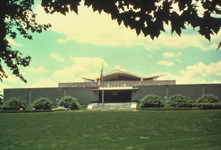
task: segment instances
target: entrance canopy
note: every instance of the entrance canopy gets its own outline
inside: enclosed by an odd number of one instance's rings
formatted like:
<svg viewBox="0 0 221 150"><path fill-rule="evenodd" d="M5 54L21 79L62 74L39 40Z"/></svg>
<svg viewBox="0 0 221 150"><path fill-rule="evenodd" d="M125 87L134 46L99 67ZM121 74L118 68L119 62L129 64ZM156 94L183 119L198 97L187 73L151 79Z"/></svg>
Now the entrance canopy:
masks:
<svg viewBox="0 0 221 150"><path fill-rule="evenodd" d="M138 90L138 88L132 87L100 87L99 91L100 90Z"/></svg>
<svg viewBox="0 0 221 150"><path fill-rule="evenodd" d="M107 91L120 90L127 90L131 91L134 90L138 90L138 88L136 87L100 87L99 90L102 91L102 90ZM97 91L99 89L93 89L93 91Z"/></svg>

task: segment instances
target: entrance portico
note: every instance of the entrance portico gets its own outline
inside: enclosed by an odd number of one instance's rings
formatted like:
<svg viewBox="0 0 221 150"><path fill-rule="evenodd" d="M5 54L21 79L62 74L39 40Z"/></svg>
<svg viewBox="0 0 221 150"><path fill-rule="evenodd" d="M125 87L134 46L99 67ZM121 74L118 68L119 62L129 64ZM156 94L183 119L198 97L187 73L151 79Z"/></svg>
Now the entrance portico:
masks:
<svg viewBox="0 0 221 150"><path fill-rule="evenodd" d="M131 102L132 98L132 92L133 90L137 90L139 88L127 87L103 87L105 88L100 88L99 93L99 103L102 103L102 90L104 90L104 103L118 103Z"/></svg>

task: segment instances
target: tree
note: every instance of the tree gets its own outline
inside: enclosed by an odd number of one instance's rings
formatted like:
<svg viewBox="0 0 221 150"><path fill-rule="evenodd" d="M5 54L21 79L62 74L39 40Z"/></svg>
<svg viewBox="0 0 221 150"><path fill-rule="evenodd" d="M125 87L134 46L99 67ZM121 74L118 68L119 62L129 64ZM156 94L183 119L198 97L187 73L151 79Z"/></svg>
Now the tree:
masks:
<svg viewBox="0 0 221 150"><path fill-rule="evenodd" d="M182 30L186 28L186 25L191 25L193 29L198 28L199 30L199 34L209 40L211 39L211 35L217 34L219 32L221 25L221 0L105 0L84 0L84 5L89 7L92 6L93 10L110 14L112 19L118 21L118 24L124 23L125 26L136 30L137 35L143 33L144 36L150 36L152 40L159 37L162 31L165 32L164 24L171 25L171 33L175 32L181 37ZM15 38L17 33L12 29L16 26L21 35L28 39L32 39L32 36L27 33L28 30L41 33L43 29L47 30L51 25L38 25L35 20L35 15L30 7L34 4L34 0L2 0L0 6L1 11L0 15L1 19L0 29L1 33L0 44L2 48L0 56L0 79L7 76L4 71L1 64L2 59L12 71L12 73L19 77L26 82L26 81L20 73L18 66L23 66L25 67L29 65L31 58L30 56L22 58L20 53L17 51L12 51L10 46L6 38L8 36ZM42 5L46 13L52 14L58 12L65 15L72 11L78 14L78 7L80 4L81 0L42 0ZM217 49L219 49L219 45Z"/></svg>
<svg viewBox="0 0 221 150"><path fill-rule="evenodd" d="M0 105L3 105L3 96L4 95L0 94Z"/></svg>
<svg viewBox="0 0 221 150"><path fill-rule="evenodd" d="M32 40L32 35L31 35L27 32L29 31L33 33L36 32L40 33L44 30L46 30L51 26L49 25L39 25L35 20L36 14L34 14L32 8L30 7L34 4L34 0L0 0L0 54L0 80L2 81L3 78L7 78L7 75L3 67L3 63L10 69L15 76L19 77L22 81L27 82L27 81L20 72L19 69L20 66L26 67L30 65L31 57L29 56L23 57L21 53L17 50L12 50L10 45L7 39L7 37L12 37L10 38L15 39L18 33L25 38Z"/></svg>

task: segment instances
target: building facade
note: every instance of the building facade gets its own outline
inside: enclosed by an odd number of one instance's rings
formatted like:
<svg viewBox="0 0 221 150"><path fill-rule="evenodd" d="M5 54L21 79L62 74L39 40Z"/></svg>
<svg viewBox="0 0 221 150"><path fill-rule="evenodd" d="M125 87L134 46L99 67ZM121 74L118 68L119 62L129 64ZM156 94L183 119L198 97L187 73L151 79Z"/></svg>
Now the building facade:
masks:
<svg viewBox="0 0 221 150"><path fill-rule="evenodd" d="M217 96L221 99L221 84L191 84L177 85L175 80L157 80L161 75L144 77L140 77L120 70L116 70L103 76L101 84L98 89L98 79L88 79L84 78L88 81L87 82L63 83L59 83L58 87L50 88L24 88L8 89L4 89L4 101L8 100L12 97L20 97L27 105L31 105L37 98L42 97L46 97L50 99L56 105L60 99L64 96L71 96L76 98L80 104L90 104L92 100L102 102L102 91L104 91L104 103L113 103L130 102L133 100L138 100L142 99L146 95L151 94L155 94L159 96L166 102L168 102L170 96L178 94L182 94L191 98L191 99L196 101L200 96L207 94L213 94Z"/></svg>

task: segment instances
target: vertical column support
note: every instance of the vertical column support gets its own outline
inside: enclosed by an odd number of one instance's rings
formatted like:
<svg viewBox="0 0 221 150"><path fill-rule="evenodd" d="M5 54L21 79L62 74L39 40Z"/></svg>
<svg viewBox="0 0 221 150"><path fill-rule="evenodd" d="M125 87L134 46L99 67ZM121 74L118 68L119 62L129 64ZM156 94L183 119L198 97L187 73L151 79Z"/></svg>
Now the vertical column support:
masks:
<svg viewBox="0 0 221 150"><path fill-rule="evenodd" d="M31 105L31 89L28 89L28 97L29 105Z"/></svg>
<svg viewBox="0 0 221 150"><path fill-rule="evenodd" d="M166 108L166 106L169 100L169 92L168 85L165 85L165 103L164 107Z"/></svg>
<svg viewBox="0 0 221 150"><path fill-rule="evenodd" d="M104 90L102 90L102 108L104 111ZM104 81L102 77L101 78L101 84L102 86L100 87L104 87Z"/></svg>
<svg viewBox="0 0 221 150"><path fill-rule="evenodd" d="M104 90L102 90L102 107L104 111Z"/></svg>
<svg viewBox="0 0 221 150"><path fill-rule="evenodd" d="M63 88L63 95L64 97L68 95L67 94L66 88Z"/></svg>
<svg viewBox="0 0 221 150"><path fill-rule="evenodd" d="M203 84L202 87L202 95L205 95L205 84Z"/></svg>

